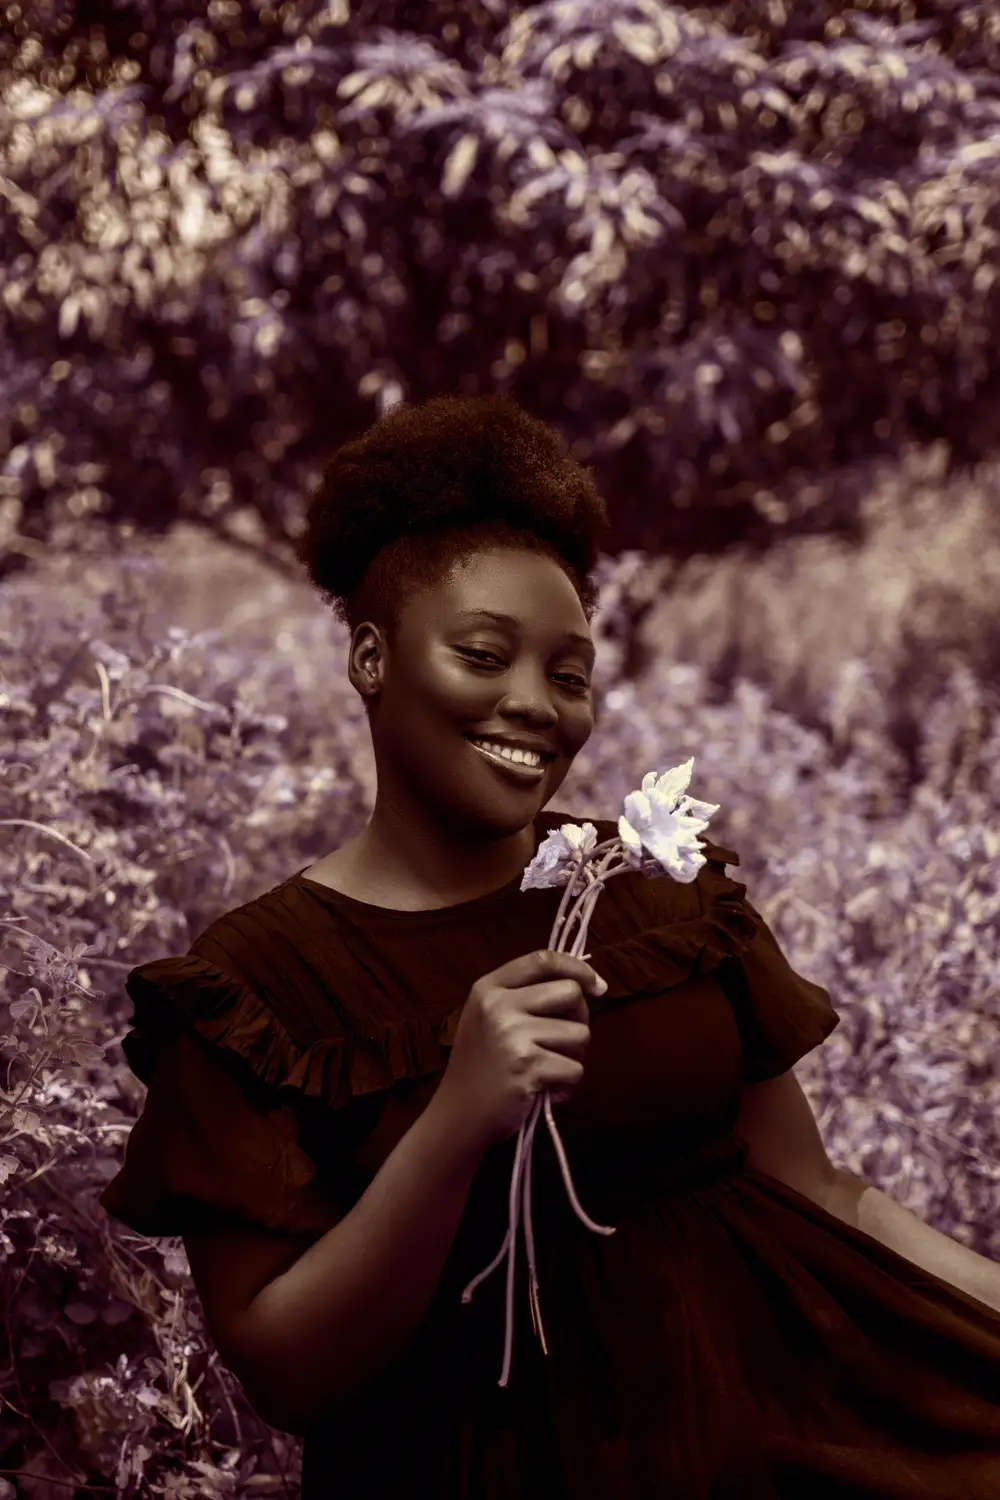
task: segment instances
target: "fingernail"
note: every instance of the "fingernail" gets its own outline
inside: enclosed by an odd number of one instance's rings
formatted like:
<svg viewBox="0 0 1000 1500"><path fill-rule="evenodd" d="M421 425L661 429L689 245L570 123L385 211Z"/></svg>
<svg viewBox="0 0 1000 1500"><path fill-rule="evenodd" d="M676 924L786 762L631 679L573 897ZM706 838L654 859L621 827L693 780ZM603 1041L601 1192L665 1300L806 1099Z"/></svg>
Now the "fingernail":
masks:
<svg viewBox="0 0 1000 1500"><path fill-rule="evenodd" d="M600 976L597 976L594 986L595 992L601 995L607 992L608 986L607 982Z"/></svg>

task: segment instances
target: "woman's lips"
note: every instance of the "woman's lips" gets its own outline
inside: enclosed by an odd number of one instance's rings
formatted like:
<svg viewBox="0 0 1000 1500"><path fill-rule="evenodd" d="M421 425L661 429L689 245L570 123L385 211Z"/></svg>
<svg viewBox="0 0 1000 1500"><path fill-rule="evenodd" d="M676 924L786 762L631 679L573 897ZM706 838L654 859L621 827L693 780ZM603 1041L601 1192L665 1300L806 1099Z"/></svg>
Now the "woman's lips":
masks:
<svg viewBox="0 0 1000 1500"><path fill-rule="evenodd" d="M489 751L466 735L470 744L479 757L495 769L524 786L537 784L544 776L548 762L543 761L540 766L533 766L508 760Z"/></svg>

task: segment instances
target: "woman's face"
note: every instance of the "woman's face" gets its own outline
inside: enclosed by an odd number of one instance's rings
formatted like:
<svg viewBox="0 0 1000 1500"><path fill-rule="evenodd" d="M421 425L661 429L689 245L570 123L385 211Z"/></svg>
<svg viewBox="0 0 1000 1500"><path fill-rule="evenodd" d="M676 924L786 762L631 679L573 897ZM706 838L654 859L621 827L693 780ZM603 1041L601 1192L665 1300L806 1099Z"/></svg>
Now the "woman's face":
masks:
<svg viewBox="0 0 1000 1500"><path fill-rule="evenodd" d="M586 616L572 583L555 561L526 550L484 549L459 567L433 592L417 594L406 605L395 645L389 648L374 625L359 625L352 642L349 672L353 684L371 704L370 721L378 781L377 811L406 827L448 826L462 839L500 839L523 829L552 798L595 726L591 682L595 652ZM499 763L476 748L469 738L535 741L549 752L539 772Z"/></svg>

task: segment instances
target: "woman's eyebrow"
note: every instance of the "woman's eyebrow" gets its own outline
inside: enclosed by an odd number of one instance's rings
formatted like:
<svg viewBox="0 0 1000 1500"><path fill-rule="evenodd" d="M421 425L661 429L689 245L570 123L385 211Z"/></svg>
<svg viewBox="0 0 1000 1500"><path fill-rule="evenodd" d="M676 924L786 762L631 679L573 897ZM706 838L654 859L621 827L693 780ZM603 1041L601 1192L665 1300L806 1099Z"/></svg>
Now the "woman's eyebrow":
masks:
<svg viewBox="0 0 1000 1500"><path fill-rule="evenodd" d="M510 626L516 629L520 629L520 623L515 617L503 612L480 608L460 612L458 618L462 619L475 618L488 618L502 624ZM578 632L570 630L563 633L560 639L582 647L592 655L596 655L592 641Z"/></svg>

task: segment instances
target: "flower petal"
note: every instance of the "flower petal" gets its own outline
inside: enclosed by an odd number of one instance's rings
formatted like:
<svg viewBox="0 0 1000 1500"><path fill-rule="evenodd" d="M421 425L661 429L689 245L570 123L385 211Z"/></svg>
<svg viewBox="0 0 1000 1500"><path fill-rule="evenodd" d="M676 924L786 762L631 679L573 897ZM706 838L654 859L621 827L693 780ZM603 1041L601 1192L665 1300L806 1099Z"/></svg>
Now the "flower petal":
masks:
<svg viewBox="0 0 1000 1500"><path fill-rule="evenodd" d="M694 758L690 757L688 761L665 772L657 780L655 789L658 797L668 800L673 806L686 792L693 774Z"/></svg>
<svg viewBox="0 0 1000 1500"><path fill-rule="evenodd" d="M629 793L624 800L624 811L631 825L639 832L650 824L652 813L650 800L643 791Z"/></svg>
<svg viewBox="0 0 1000 1500"><path fill-rule="evenodd" d="M643 845L638 833L624 815L618 818L618 830L624 853L632 860L642 858L643 852Z"/></svg>

